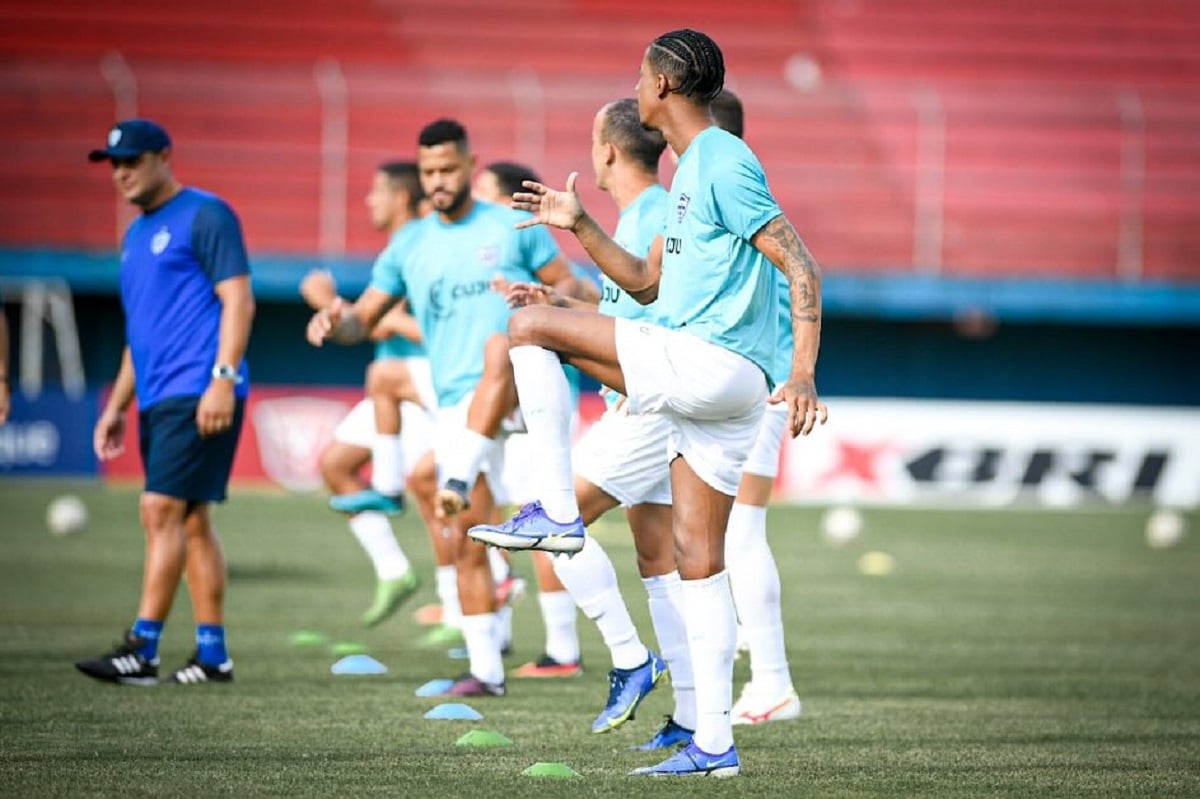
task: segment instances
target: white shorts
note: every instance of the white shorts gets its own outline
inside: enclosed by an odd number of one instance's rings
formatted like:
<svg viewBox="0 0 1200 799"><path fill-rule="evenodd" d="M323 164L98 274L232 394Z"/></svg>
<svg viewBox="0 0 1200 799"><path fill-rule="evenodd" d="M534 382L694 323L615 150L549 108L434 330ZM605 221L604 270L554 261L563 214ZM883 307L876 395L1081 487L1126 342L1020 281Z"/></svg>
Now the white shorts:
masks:
<svg viewBox="0 0 1200 799"><path fill-rule="evenodd" d="M436 437L433 445L438 471L437 481L439 486L443 484L442 465L446 460L447 453L446 448L455 446L459 439L461 433L466 427L468 411L473 396L473 392L463 397L456 405L445 408L439 408L436 413L435 426ZM489 457L480 465L480 472L486 476L489 488L497 504L505 504L509 501L502 480L497 477L503 475L505 467L505 440L501 438Z"/></svg>
<svg viewBox="0 0 1200 799"><path fill-rule="evenodd" d="M669 450L672 427L671 420L660 414L633 415L620 411L607 410L576 444L573 455L574 472L602 490L625 507L643 503L671 505L671 492L669 465Z"/></svg>
<svg viewBox="0 0 1200 799"><path fill-rule="evenodd" d="M431 363L427 357L419 356L414 356L403 359L423 405L431 414L438 406L436 391L433 384Z"/></svg>
<svg viewBox="0 0 1200 799"><path fill-rule="evenodd" d="M406 401L400 403L401 423L401 443L405 465L409 470L433 445L434 417L422 407ZM376 430L373 401L365 397L339 422L334 432L334 439L343 443L370 450L375 442Z"/></svg>
<svg viewBox="0 0 1200 799"><path fill-rule="evenodd" d="M743 468L745 474L774 478L778 475L781 450L788 419L788 406L784 403L767 405L758 429L756 440Z"/></svg>
<svg viewBox="0 0 1200 799"><path fill-rule="evenodd" d="M615 320L615 339L619 363L624 375L631 414L661 413L672 421L669 458L678 453L707 485L731 497L737 495L742 469L756 437L767 394L766 378L758 366L743 356L687 333L619 318Z"/></svg>

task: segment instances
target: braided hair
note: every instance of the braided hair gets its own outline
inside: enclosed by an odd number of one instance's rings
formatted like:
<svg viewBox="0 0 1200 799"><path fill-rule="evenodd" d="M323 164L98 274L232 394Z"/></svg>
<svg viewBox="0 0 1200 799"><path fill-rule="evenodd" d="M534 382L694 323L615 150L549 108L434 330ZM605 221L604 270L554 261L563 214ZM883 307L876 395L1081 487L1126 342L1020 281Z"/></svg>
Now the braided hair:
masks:
<svg viewBox="0 0 1200 799"><path fill-rule="evenodd" d="M697 102L707 103L717 97L724 85L725 69L722 52L715 42L706 34L690 29L679 29L661 35L651 43L647 56L651 68L667 77L673 86L672 90Z"/></svg>

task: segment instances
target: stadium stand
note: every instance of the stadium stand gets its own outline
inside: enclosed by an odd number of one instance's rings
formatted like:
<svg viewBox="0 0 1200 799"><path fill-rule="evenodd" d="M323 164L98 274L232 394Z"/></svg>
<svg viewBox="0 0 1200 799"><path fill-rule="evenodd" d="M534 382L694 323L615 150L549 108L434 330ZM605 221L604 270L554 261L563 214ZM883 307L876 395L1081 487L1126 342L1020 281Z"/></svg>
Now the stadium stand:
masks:
<svg viewBox="0 0 1200 799"><path fill-rule="evenodd" d="M482 159L514 158L534 164L553 183L574 168L586 173L590 117L602 101L631 93L637 60L651 36L684 23L710 31L726 50L730 85L743 96L749 111L747 136L769 168L777 196L829 271L1197 281L1200 275L1200 73L1200 7L1184 0L1064 0L1056 3L913 0L768 0L751 4L672 0L648 7L632 0L343 0L332 14L324 2L214 0L201 6L133 0L116 7L66 0L54 4L0 4L0 141L0 162L10 179L0 195L0 246L109 249L120 223L109 189L81 168L82 154L119 110L99 64L116 50L136 85L136 111L164 120L180 141L180 174L229 198L242 213L252 249L276 253L371 253L379 243L360 211L362 189L376 162L403 154L420 126L436 115L457 115L469 126ZM613 218L590 186L584 197L607 225ZM324 63L338 96L323 95L316 73Z"/></svg>

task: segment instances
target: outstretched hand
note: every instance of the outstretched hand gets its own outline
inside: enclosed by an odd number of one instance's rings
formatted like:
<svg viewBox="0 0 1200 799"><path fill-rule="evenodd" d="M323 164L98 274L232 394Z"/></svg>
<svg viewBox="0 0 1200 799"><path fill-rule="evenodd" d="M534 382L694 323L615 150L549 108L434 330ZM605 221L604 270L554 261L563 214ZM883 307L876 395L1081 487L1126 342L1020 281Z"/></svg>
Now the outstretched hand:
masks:
<svg viewBox="0 0 1200 799"><path fill-rule="evenodd" d="M828 408L818 398L812 378L802 378L790 377L785 383L777 387L776 391L766 400L771 404L785 403L789 411L789 429L792 437L809 434L818 423L825 424L828 418Z"/></svg>
<svg viewBox="0 0 1200 799"><path fill-rule="evenodd" d="M528 191L514 192L512 208L532 213L533 217L517 224L515 228L520 229L542 224L566 230L572 230L584 215L583 208L575 188L579 172L571 172L567 178L565 191L554 190L543 184L535 181L523 181L523 185Z"/></svg>

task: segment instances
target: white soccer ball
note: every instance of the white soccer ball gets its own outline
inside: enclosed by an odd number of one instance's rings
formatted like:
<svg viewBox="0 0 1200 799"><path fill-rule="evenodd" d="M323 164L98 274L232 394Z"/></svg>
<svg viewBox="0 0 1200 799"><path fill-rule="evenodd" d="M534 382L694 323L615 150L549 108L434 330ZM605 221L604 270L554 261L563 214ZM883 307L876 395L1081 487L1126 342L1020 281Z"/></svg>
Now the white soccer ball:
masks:
<svg viewBox="0 0 1200 799"><path fill-rule="evenodd" d="M64 536L81 532L88 524L88 510L83 501L77 496L68 494L60 496L51 501L47 508L46 515L46 525L51 534L58 536Z"/></svg>
<svg viewBox="0 0 1200 799"><path fill-rule="evenodd" d="M823 536L828 543L835 546L839 546L849 543L858 537L863 527L863 519L858 510L849 506L835 506L826 511L821 520Z"/></svg>
<svg viewBox="0 0 1200 799"><path fill-rule="evenodd" d="M1145 535L1147 543L1150 547L1159 549L1172 547L1179 543L1185 534L1185 521L1182 515L1177 511L1169 509L1160 509L1152 513L1146 522Z"/></svg>

